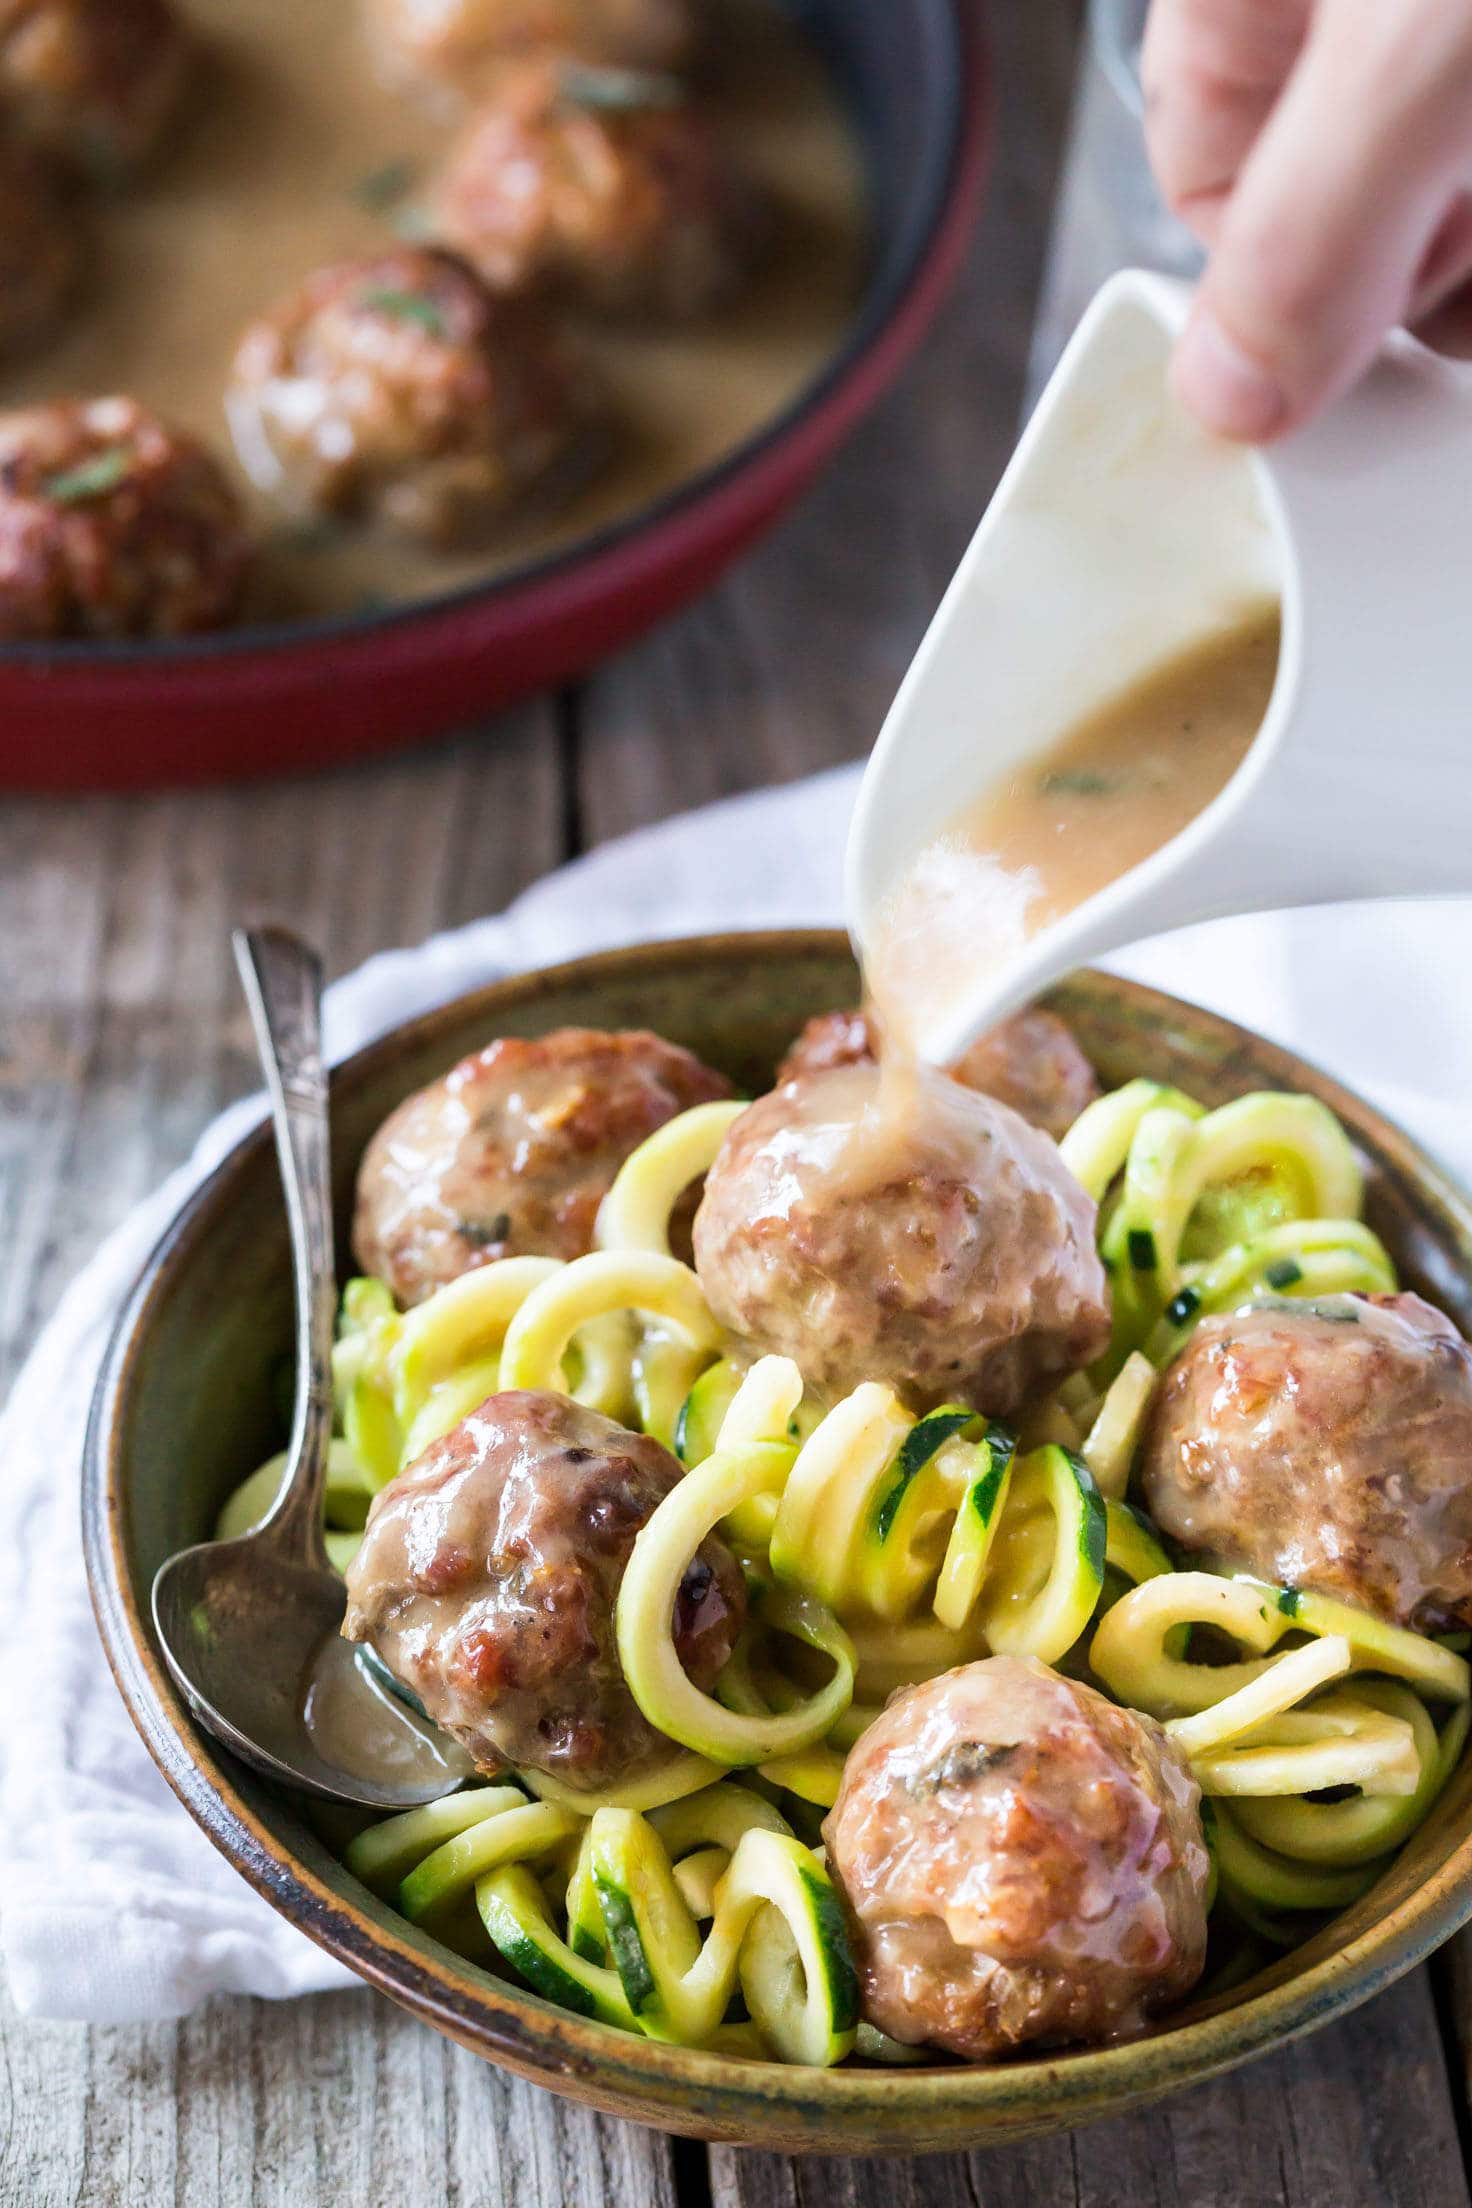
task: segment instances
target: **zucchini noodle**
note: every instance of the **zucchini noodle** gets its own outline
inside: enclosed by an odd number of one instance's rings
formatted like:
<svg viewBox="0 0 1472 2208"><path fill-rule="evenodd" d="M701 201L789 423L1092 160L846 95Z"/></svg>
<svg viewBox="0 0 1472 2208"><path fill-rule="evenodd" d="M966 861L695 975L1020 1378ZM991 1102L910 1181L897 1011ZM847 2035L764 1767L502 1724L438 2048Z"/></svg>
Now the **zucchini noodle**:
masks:
<svg viewBox="0 0 1472 2208"><path fill-rule="evenodd" d="M379 1898L477 1963L489 1957L540 1996L608 2027L692 2047L806 2063L924 2059L858 2020L857 1980L837 1896L810 1837L841 1788L846 1757L895 1691L997 1651L1037 1657L1161 1722L1200 1781L1218 1905L1241 1929L1223 1986L1366 1892L1433 1808L1464 1748L1472 1715L1472 1672L1458 1650L1319 1595L1217 1570L1182 1568L1130 1496L1132 1471L1163 1373L1202 1317L1266 1298L1394 1291L1391 1259L1361 1217L1361 1167L1335 1117L1313 1099L1262 1093L1210 1110L1182 1091L1139 1079L1090 1105L1061 1144L1064 1160L1096 1200L1115 1317L1110 1352L1024 1412L1021 1436L957 1402L918 1416L878 1381L825 1405L808 1396L798 1363L771 1355L745 1366L669 1239L682 1195L708 1171L742 1105L708 1103L669 1121L629 1157L603 1201L590 1256L499 1259L400 1314L380 1282L349 1283L334 1366L341 1432L333 1444L326 1510L333 1559L347 1563L378 1489L497 1388L553 1389L636 1425L674 1449L686 1471L638 1531L616 1598L615 1639L628 1691L670 1754L625 1784L582 1793L535 1772L468 1788L362 1831L343 1860ZM684 1672L675 1640L676 1601L697 1551L718 1534L747 1577L747 1624L710 1694ZM255 1524L272 1500L285 1459L273 1457L225 1503L221 1537Z"/></svg>
<svg viewBox="0 0 1472 2208"><path fill-rule="evenodd" d="M842 1914L820 1857L794 1837L785 1819L763 1797L725 1781L650 1815L604 1806L585 1819L526 1797L514 1784L474 1788L369 1827L344 1852L345 1867L412 1921L469 1949L456 1907L470 1895L483 1933L504 1964L542 1997L609 2026L684 2045L810 2064L833 2064L851 2052L857 2027L858 1986ZM738 1990L751 2023L727 2020Z"/></svg>
<svg viewBox="0 0 1472 2208"><path fill-rule="evenodd" d="M1333 1114L1315 1099L1269 1092L1245 1096L1210 1112L1184 1094L1141 1079L1093 1103L1079 1118L1060 1146L1065 1161L1100 1204L1100 1249L1111 1281L1114 1321L1112 1344L1098 1371L1103 1382L1115 1377L1132 1351L1143 1349L1156 1366L1169 1362L1201 1315L1264 1293L1307 1295L1394 1289L1394 1270L1379 1240L1359 1222L1364 1184L1356 1155Z"/></svg>
<svg viewBox="0 0 1472 2208"><path fill-rule="evenodd" d="M594 1236L600 1251L638 1251L670 1258L670 1216L686 1190L709 1170L733 1121L746 1109L740 1102L714 1102L685 1111L645 1140L625 1162L600 1206ZM692 1344L663 1324L645 1324L633 1354L632 1379L640 1426L668 1447L674 1444L676 1420L710 1354L704 1344Z"/></svg>

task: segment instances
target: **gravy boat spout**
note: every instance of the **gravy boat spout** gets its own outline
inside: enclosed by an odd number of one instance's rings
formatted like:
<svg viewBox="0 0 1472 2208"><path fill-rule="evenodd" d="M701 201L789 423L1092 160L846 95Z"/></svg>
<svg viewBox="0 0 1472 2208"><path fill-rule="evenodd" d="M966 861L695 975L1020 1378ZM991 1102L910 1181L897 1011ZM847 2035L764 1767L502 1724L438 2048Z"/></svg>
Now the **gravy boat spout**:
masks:
<svg viewBox="0 0 1472 2208"><path fill-rule="evenodd" d="M847 909L860 953L871 953L887 903L921 855L1003 780L1039 757L1083 717L1167 661L1276 600L1282 640L1268 713L1233 777L1172 841L1040 930L1003 966L955 960L911 1029L922 1057L948 1064L992 1023L1078 963L1146 934L1223 914L1343 899L1472 888L1472 632L1465 609L1472 570L1472 375L1397 334L1362 383L1309 429L1263 453L1213 439L1177 408L1167 388L1167 358L1190 301L1184 285L1125 271L1097 294L1049 384L897 696L864 775L847 851Z"/></svg>

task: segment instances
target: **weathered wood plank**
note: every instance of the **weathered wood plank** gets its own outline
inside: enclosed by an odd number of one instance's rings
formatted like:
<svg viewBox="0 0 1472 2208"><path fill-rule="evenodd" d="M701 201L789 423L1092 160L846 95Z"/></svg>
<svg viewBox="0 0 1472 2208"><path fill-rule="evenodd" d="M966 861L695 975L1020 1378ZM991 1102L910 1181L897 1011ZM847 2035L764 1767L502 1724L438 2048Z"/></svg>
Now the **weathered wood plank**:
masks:
<svg viewBox="0 0 1472 2208"><path fill-rule="evenodd" d="M0 1278L0 1388L75 1267L115 1221L186 1152L210 1114L255 1081L247 1024L229 958L228 928L240 917L272 913L309 933L337 973L382 949L497 908L565 855L557 746L550 707L540 707L436 750L365 769L253 788L62 804L8 801L0 810L0 1234L9 1260Z"/></svg>
<svg viewBox="0 0 1472 2208"><path fill-rule="evenodd" d="M989 200L961 283L901 386L853 438L842 459L768 541L741 562L717 592L593 678L583 696L578 745L581 817L589 842L754 784L790 779L865 752L1012 446L1048 214L1073 68L1076 10L1057 6L991 9L996 52L998 145Z"/></svg>
<svg viewBox="0 0 1472 2208"><path fill-rule="evenodd" d="M1419 1973L1340 2024L1280 2054L1140 2113L1053 2137L960 2156L895 2161L819 2160L806 2161L712 2150L712 2208L939 2208L1111 2208L1124 2201L1150 2208L1385 2208L1453 2208L1469 2198L1425 1976Z"/></svg>
<svg viewBox="0 0 1472 2208"><path fill-rule="evenodd" d="M393 2208L440 2202L447 2208L603 2208L675 2208L668 2145L653 2132L599 2117L494 2071L366 1991L278 2004L218 1999L178 2024L90 2030L80 2026L20 2024L5 2006L5 2092L0 2107L0 2200L37 2208L304 2208L307 2203Z"/></svg>

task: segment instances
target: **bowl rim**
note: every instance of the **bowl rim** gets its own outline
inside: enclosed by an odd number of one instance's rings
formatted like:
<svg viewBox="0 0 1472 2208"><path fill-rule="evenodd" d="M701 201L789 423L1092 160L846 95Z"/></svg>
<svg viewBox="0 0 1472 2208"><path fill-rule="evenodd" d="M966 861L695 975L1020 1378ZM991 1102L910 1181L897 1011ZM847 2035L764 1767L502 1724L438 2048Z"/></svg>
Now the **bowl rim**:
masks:
<svg viewBox="0 0 1472 2208"><path fill-rule="evenodd" d="M813 2071L662 2045L573 2016L445 1951L427 1956L396 1923L345 1897L268 1830L242 1789L253 1783L194 1724L152 1644L151 1626L129 1583L120 1416L150 1319L174 1272L208 1230L238 1168L272 1141L263 1119L198 1183L162 1234L120 1312L99 1371L87 1429L82 1478L82 1534L88 1582L103 1649L131 1718L168 1784L217 1848L270 1904L363 1979L451 2038L521 2074L637 2119L717 2137L792 2148L804 2132L842 2125L849 2153L908 2147L911 2134L962 2141L967 2129L1023 2131L1072 2124L1205 2080L1336 2019L1381 1991L1472 1918L1472 1829L1425 1882L1356 1939L1265 1991L1131 2041L991 2065ZM441 1024L488 1018L564 985L619 984L727 958L830 956L849 949L841 930L806 928L692 936L626 946L484 984L393 1026L333 1068L333 1087L347 1085L429 1039ZM1377 1147L1428 1197L1472 1231L1472 1199L1432 1157L1374 1108L1308 1062L1224 1017L1133 981L1085 970L1072 985L1105 990L1160 1018L1185 1009L1229 1051L1239 1044L1371 1131Z"/></svg>
<svg viewBox="0 0 1472 2208"><path fill-rule="evenodd" d="M916 302L942 287L971 221L986 166L992 124L992 76L981 0L938 0L935 25L946 41L945 107L927 141L924 197L901 238L902 251L881 283L868 276L859 300L824 361L781 407L725 453L654 497L504 573L385 607L288 619L255 621L197 635L165 639L72 640L0 643L0 669L54 674L145 671L262 658L398 635L416 625L515 602L607 568L616 580L623 560L650 539L691 524L708 507L718 507L734 486L779 465L816 419L842 406L852 386L863 385L867 367L906 326Z"/></svg>

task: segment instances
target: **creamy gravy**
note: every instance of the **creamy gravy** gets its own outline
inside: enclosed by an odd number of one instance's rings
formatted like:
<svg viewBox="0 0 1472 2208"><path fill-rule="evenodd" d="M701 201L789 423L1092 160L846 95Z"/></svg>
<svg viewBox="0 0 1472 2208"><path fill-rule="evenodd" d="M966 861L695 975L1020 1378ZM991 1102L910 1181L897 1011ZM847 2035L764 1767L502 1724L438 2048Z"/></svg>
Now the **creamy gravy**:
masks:
<svg viewBox="0 0 1472 2208"><path fill-rule="evenodd" d="M319 263L380 248L411 223L414 193L426 184L454 126L379 82L355 0L182 0L204 51L179 135L140 183L101 210L86 296L55 342L0 380L0 405L126 390L213 445L248 492L229 446L222 401L234 349L245 324ZM268 543L252 617L349 611L437 593L527 564L628 515L714 463L783 408L825 363L849 320L862 285L867 238L861 157L822 64L768 0L711 0L715 63L709 97L741 159L779 202L777 237L761 268L729 309L692 329L591 331L587 348L617 417L617 446L597 475L561 504L512 516L494 551L448 557L336 526L290 524L250 493Z"/></svg>
<svg viewBox="0 0 1472 2208"><path fill-rule="evenodd" d="M328 1763L350 1777L371 1781L430 1784L441 1778L447 1792L475 1770L472 1761L455 1740L424 1723L360 1664L354 1646L336 1634L328 1636L317 1653L305 1690L302 1716L313 1744Z"/></svg>
<svg viewBox="0 0 1472 2208"><path fill-rule="evenodd" d="M1039 930L1068 913L1171 841L1221 792L1242 762L1264 718L1277 670L1279 619L1274 608L1207 639L1112 698L991 790L912 863L886 904L866 964L866 983L881 1020L890 1060L914 1057L914 1036L954 1001L958 976L1008 965Z"/></svg>

